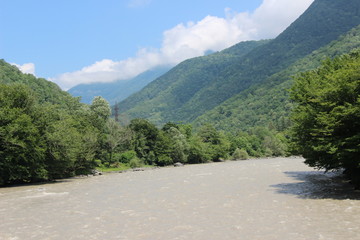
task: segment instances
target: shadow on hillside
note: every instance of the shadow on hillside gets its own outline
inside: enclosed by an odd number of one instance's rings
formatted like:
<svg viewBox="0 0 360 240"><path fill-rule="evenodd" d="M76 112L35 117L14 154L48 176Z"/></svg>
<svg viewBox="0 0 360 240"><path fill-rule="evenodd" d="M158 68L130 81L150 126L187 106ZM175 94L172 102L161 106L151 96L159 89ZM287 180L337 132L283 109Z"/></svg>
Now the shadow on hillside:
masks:
<svg viewBox="0 0 360 240"><path fill-rule="evenodd" d="M354 190L354 186L349 183L340 172L333 172L325 173L322 171L300 171L296 172L285 172L285 174L294 179L298 182L290 183L283 183L270 186L274 188L277 193L282 194L288 194L295 195L299 198L306 199L327 199L346 200L344 199L360 200L360 191Z"/></svg>

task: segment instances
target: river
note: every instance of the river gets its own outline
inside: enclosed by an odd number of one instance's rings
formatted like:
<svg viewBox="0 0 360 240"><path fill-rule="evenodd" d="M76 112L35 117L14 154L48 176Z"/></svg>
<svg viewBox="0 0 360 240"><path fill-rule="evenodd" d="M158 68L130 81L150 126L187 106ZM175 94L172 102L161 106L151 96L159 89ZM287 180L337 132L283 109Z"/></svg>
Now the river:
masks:
<svg viewBox="0 0 360 240"><path fill-rule="evenodd" d="M324 173L307 167L301 158L274 158L195 165L187 165L183 167L173 167L137 172L107 174L100 176L68 179L49 184L34 185L0 188L0 239L114 239L166 239L176 239L217 240L230 239L253 240L317 240L335 240L360 239L360 193L352 190L351 186L340 178L336 173Z"/></svg>

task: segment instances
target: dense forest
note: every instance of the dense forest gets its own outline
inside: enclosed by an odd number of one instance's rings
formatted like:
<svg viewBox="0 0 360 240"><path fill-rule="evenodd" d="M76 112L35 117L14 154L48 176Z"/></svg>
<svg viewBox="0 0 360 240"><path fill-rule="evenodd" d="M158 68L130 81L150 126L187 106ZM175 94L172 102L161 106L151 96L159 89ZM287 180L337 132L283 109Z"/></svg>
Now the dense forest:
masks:
<svg viewBox="0 0 360 240"><path fill-rule="evenodd" d="M273 126L279 131L283 131L290 126L289 116L293 107L293 102L290 98L288 89L293 85L293 76L300 72L314 69L320 66L322 62L328 58L333 58L337 56L351 52L353 49L360 48L360 25L345 34L325 46L314 51L312 53L297 61L289 67L269 77L265 83L254 85L245 91L229 99L223 103L194 120L192 123L195 129L205 123L210 122L218 129L226 131L231 131L234 129L240 129L245 131L256 126Z"/></svg>
<svg viewBox="0 0 360 240"><path fill-rule="evenodd" d="M13 183L32 182L50 180L82 174L90 174L94 168L114 168L119 169L140 167L145 165L156 166L163 166L172 164L176 162L185 163L202 163L227 159L246 159L250 157L271 156L279 156L287 153L286 138L277 132L263 128L255 128L250 133L241 132L231 134L216 130L211 124L204 125L195 134L190 124L181 124L167 123L160 130L146 119L133 119L128 126L122 126L112 118L109 103L101 97L95 97L90 105L80 103L78 98L71 97L44 79L39 79L29 74L23 74L15 67L8 64L2 60L0 70L3 79L13 79L14 81L1 80L0 89L0 185ZM39 85L49 86L45 91L35 91Z"/></svg>

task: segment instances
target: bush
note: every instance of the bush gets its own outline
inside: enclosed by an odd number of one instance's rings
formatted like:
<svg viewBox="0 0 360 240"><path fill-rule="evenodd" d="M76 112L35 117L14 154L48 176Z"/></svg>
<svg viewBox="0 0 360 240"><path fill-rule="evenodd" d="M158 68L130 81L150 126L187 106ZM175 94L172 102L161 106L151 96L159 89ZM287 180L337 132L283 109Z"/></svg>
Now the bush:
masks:
<svg viewBox="0 0 360 240"><path fill-rule="evenodd" d="M156 162L158 166L164 166L173 164L173 161L169 156L165 155L160 155L157 160L157 162Z"/></svg>
<svg viewBox="0 0 360 240"><path fill-rule="evenodd" d="M97 160L94 160L96 168L97 167L102 167L102 161L98 159L96 159Z"/></svg>
<svg viewBox="0 0 360 240"><path fill-rule="evenodd" d="M232 155L232 160L246 160L250 157L249 156L246 150L242 149L236 148L233 154Z"/></svg>
<svg viewBox="0 0 360 240"><path fill-rule="evenodd" d="M136 152L132 150L128 151L127 151L120 154L119 158L119 162L124 163L129 163L132 159L136 157Z"/></svg>
<svg viewBox="0 0 360 240"><path fill-rule="evenodd" d="M129 167L132 168L139 168L143 166L144 165L142 160L138 159L140 158L134 157L136 158L132 158L129 163Z"/></svg>

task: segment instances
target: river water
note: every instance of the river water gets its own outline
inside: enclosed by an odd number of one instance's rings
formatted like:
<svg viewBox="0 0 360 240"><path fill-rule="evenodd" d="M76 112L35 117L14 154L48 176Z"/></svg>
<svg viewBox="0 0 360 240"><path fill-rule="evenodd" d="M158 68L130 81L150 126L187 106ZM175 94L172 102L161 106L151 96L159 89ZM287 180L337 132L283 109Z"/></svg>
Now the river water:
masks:
<svg viewBox="0 0 360 240"><path fill-rule="evenodd" d="M325 174L314 170L304 165L302 158L277 158L196 165L174 168L164 168L139 172L116 173L99 176L65 180L50 184L22 186L6 188L0 188L0 239L150 239L200 239L283 240L314 240L318 239L333 240L360 239L360 193L352 190L351 186L334 173Z"/></svg>

